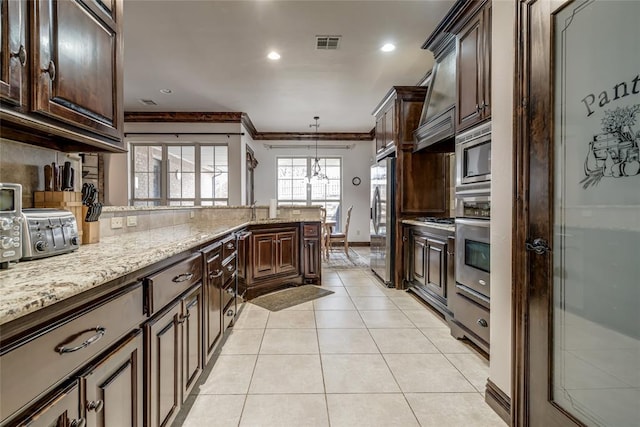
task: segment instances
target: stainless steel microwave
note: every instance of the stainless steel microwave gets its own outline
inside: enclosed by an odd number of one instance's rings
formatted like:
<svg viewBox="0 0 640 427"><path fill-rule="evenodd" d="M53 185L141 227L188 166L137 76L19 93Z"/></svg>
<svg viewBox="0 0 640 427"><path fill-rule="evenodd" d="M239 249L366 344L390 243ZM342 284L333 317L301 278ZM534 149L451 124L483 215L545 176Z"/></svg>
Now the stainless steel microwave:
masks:
<svg viewBox="0 0 640 427"><path fill-rule="evenodd" d="M491 124L490 121L463 133L456 137L456 191L462 190L480 185L485 186L491 179Z"/></svg>

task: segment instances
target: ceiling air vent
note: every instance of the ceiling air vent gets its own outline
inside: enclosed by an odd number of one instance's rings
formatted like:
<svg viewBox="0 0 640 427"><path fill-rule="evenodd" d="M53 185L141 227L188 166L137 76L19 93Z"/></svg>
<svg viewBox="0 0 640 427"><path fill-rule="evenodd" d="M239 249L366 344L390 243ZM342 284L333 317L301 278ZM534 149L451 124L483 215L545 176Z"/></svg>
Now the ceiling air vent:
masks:
<svg viewBox="0 0 640 427"><path fill-rule="evenodd" d="M316 36L316 50L334 50L338 49L340 40L341 40L341 36L336 35L332 36Z"/></svg>
<svg viewBox="0 0 640 427"><path fill-rule="evenodd" d="M151 106L157 105L158 104L154 101L150 99L141 99L138 101L144 105Z"/></svg>

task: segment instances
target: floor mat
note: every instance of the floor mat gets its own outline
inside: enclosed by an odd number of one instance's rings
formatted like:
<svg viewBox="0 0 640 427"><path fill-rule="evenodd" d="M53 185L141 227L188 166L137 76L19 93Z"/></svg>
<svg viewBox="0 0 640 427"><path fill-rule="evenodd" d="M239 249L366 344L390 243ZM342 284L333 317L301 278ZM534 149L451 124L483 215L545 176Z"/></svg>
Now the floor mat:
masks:
<svg viewBox="0 0 640 427"><path fill-rule="evenodd" d="M370 266L369 261L360 256L351 248L349 248L349 256L347 257L343 248L335 248L329 251L329 260L322 259L322 266L326 268L339 269L364 268L369 268Z"/></svg>
<svg viewBox="0 0 640 427"><path fill-rule="evenodd" d="M255 298L249 301L251 303L272 311L277 311L320 298L327 295L333 294L335 292L312 285L303 285L278 291Z"/></svg>

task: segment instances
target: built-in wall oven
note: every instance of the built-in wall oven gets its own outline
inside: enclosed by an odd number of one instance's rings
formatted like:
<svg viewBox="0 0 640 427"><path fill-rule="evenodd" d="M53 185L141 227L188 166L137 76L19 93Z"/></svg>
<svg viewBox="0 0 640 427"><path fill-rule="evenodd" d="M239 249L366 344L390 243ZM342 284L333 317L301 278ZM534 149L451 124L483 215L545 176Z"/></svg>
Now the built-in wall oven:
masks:
<svg viewBox="0 0 640 427"><path fill-rule="evenodd" d="M477 302L483 302L488 308L490 293L490 190L487 186L485 189L456 195L456 281L460 289L472 295Z"/></svg>

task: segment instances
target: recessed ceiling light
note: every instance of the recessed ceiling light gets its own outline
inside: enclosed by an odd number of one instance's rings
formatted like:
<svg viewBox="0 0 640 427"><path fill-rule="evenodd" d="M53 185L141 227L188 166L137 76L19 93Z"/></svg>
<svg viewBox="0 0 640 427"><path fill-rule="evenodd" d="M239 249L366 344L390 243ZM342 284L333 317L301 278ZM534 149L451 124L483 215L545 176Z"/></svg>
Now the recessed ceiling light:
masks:
<svg viewBox="0 0 640 427"><path fill-rule="evenodd" d="M394 44L388 43L384 45L380 48L381 51L386 52L390 52L394 50L396 48Z"/></svg>
<svg viewBox="0 0 640 427"><path fill-rule="evenodd" d="M171 94L172 92L172 90L170 89L160 89L160 92L164 94Z"/></svg>
<svg viewBox="0 0 640 427"><path fill-rule="evenodd" d="M276 60L280 59L281 55L274 51L272 51L266 56L271 60Z"/></svg>

